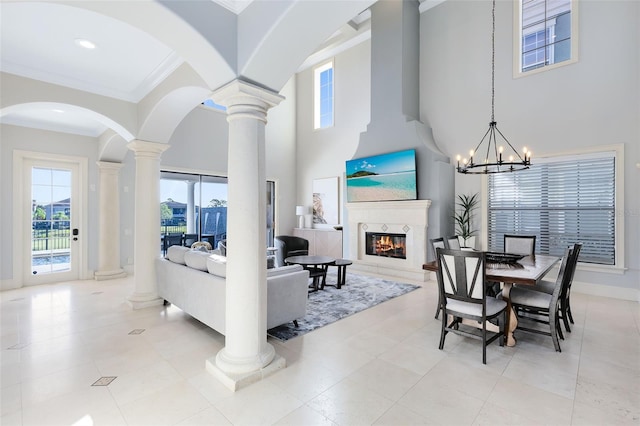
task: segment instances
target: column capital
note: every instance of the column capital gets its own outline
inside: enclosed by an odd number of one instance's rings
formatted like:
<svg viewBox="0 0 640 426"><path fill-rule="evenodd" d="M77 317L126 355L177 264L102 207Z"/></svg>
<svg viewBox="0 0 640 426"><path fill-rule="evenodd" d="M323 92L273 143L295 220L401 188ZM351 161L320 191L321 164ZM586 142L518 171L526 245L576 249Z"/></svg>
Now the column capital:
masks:
<svg viewBox="0 0 640 426"><path fill-rule="evenodd" d="M127 144L127 148L135 152L137 157L138 155L146 156L153 156L158 157L166 150L171 146L165 143L161 143L139 140L135 139Z"/></svg>
<svg viewBox="0 0 640 426"><path fill-rule="evenodd" d="M237 118L248 117L258 119L266 123L266 113L268 109L278 105L285 98L281 95L275 92L241 80L234 80L215 91L212 97L215 102L226 107L227 107L228 121Z"/></svg>
<svg viewBox="0 0 640 426"><path fill-rule="evenodd" d="M120 170L123 166L123 164L122 163L110 162L102 161L98 161L95 163L99 166L98 167L101 172L107 172L111 171L116 172Z"/></svg>

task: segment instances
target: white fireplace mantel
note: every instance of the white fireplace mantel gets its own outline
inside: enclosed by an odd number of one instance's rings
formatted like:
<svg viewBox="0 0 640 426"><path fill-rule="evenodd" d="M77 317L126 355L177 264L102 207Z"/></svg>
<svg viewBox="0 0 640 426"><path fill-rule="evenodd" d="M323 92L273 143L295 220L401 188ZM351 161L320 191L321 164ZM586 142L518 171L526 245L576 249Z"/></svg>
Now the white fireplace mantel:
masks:
<svg viewBox="0 0 640 426"><path fill-rule="evenodd" d="M406 201L392 201L347 203L348 219L349 257L353 262L353 269L392 277L423 281L428 280L428 272L422 269L422 265L427 261L427 241L428 211L431 200L408 200ZM371 255L366 255L366 232L378 232L406 234L407 258L402 259Z"/></svg>

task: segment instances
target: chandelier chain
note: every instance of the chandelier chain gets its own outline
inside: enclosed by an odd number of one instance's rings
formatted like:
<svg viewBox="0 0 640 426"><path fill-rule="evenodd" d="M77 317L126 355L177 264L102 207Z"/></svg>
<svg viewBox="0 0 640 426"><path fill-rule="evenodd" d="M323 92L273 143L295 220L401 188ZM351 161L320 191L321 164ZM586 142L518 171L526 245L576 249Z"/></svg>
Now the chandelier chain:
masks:
<svg viewBox="0 0 640 426"><path fill-rule="evenodd" d="M489 128L475 148L469 152L470 157L467 159L459 155L456 157L457 161L457 172L465 174L488 174L510 172L528 169L530 167L531 151L524 147L524 155L520 154L507 139L498 128L495 119L495 43L496 17L496 0L492 0L492 7L491 57L491 121L489 124ZM501 138L502 142L506 146L498 145L498 137ZM481 150L483 142L487 144L486 149ZM506 147L507 151L503 152Z"/></svg>
<svg viewBox="0 0 640 426"><path fill-rule="evenodd" d="M495 8L496 2L493 0L492 17L492 58L491 62L492 64L492 74L491 79L492 77L491 92L491 122L495 122L495 21L496 23L495 14Z"/></svg>

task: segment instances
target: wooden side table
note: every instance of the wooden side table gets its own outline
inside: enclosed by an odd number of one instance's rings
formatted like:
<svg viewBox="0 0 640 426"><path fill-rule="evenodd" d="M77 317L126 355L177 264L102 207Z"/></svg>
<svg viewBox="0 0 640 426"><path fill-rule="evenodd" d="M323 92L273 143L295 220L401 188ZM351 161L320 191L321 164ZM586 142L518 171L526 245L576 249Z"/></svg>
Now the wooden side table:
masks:
<svg viewBox="0 0 640 426"><path fill-rule="evenodd" d="M350 259L336 259L332 265L337 267L337 279L336 288L339 289L345 284L346 280L346 270L347 266L353 263ZM322 288L324 288L324 284L323 282Z"/></svg>

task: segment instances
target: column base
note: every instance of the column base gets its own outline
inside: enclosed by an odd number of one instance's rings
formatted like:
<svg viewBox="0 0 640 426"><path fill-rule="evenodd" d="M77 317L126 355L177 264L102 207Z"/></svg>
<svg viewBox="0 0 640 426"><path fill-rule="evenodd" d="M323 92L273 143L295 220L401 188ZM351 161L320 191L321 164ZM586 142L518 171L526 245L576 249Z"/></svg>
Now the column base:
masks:
<svg viewBox="0 0 640 426"><path fill-rule="evenodd" d="M164 300L156 295L142 294L137 294L135 293L128 297L127 302L134 310L147 308L148 307L160 305L164 303Z"/></svg>
<svg viewBox="0 0 640 426"><path fill-rule="evenodd" d="M94 275L94 279L97 281L107 280L126 277L128 274L122 269L115 269L117 270L99 271L95 272Z"/></svg>
<svg viewBox="0 0 640 426"><path fill-rule="evenodd" d="M216 365L216 357L212 357L206 360L206 370L210 373L230 390L235 391L257 382L265 378L286 367L286 359L276 353L273 359L268 365L258 370L244 373L229 373L222 370Z"/></svg>

